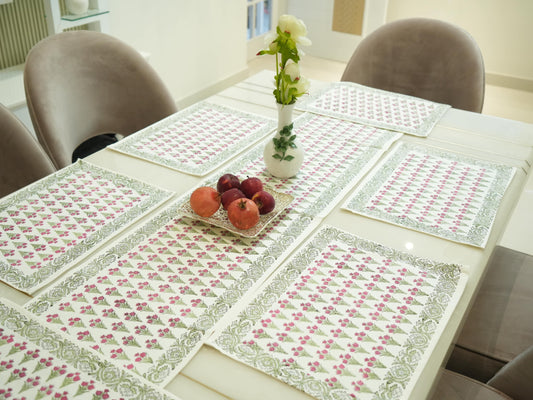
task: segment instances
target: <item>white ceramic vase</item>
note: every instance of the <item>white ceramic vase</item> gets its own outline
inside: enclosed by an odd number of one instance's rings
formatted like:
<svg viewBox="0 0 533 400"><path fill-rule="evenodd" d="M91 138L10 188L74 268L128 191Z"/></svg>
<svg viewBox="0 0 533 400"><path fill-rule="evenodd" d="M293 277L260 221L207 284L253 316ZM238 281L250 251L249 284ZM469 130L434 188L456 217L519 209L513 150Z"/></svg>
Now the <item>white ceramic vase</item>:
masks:
<svg viewBox="0 0 533 400"><path fill-rule="evenodd" d="M290 178L296 175L300 169L304 159L304 151L297 137L294 141L296 148L289 147L286 151L285 156L293 157L289 160L281 159L273 157L276 154L282 157L282 154L276 152L273 140L269 140L265 146L263 156L266 167L270 174L279 178ZM295 104L285 105L277 103L278 111L278 127L275 136L278 140L281 137L280 132L285 126L289 126L293 120L293 112Z"/></svg>
<svg viewBox="0 0 533 400"><path fill-rule="evenodd" d="M89 0L66 0L65 3L66 3L66 7L69 13L76 15L83 14L87 12L89 4Z"/></svg>

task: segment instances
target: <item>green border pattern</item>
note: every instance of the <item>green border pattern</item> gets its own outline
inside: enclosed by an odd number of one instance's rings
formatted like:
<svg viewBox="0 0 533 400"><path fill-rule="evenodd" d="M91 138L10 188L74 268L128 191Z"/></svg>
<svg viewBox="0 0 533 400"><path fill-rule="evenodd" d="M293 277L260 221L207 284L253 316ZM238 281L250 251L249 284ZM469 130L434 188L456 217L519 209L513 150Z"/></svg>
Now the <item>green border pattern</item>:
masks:
<svg viewBox="0 0 533 400"><path fill-rule="evenodd" d="M281 295L287 290L294 281L332 241L339 241L366 252L373 252L393 260L409 264L421 270L438 275L439 280L413 329L409 334L409 338L396 358L377 393L372 394L371 398L375 400L389 400L402 398L405 389L413 377L436 332L444 317L450 301L457 293L459 281L462 275L461 266L422 259L410 254L398 251L358 237L333 227L323 227L308 242L273 279L267 287L263 289L235 319L234 321L213 339L215 346L227 354L319 399L353 399L349 393L343 389L329 387L327 383L307 374L295 364L286 365L279 360L271 356L269 352L243 343L243 339L264 316Z"/></svg>
<svg viewBox="0 0 533 400"><path fill-rule="evenodd" d="M93 171L117 185L123 185L140 193L144 193L149 195L146 199L112 221L103 226L78 244L72 247L35 272L30 275L22 275L20 269L8 265L5 261L0 261L0 279L14 287L30 294L45 282L59 273L78 258L86 254L96 246L104 242L114 234L151 209L170 198L174 194L167 191L129 177L101 168L82 160L78 160L77 162L0 200L0 213L24 201L30 196L40 191L48 191L51 186L59 184L62 180L70 175L76 170Z"/></svg>
<svg viewBox="0 0 533 400"><path fill-rule="evenodd" d="M364 180L354 194L346 202L343 208L356 213L392 223L453 241L480 247L484 247L504 194L515 173L516 168L479 160L432 148L404 143L400 143L396 148L392 150L390 155L375 168L373 174ZM366 209L366 205L371 197L378 192L383 184L411 151L416 151L434 156L489 169L495 170L497 176L484 200L483 205L477 214L472 227L468 233L464 235L454 233L438 227L429 226L409 217L402 218L388 214L378 209L370 211Z"/></svg>
<svg viewBox="0 0 533 400"><path fill-rule="evenodd" d="M332 116L333 117L352 121L367 125L400 132L420 137L427 137L437 122L441 119L444 114L451 106L444 104L436 103L416 97L406 95L398 93L390 92L365 86L351 82L335 82L310 97L299 104L297 104L297 108L303 110L319 114ZM435 104L435 108L429 117L424 120L418 127L412 129L408 127L361 117L356 115L348 115L344 113L326 110L315 105L320 96L325 95L330 91L336 90L340 87L350 87L355 88L364 92L378 94L390 98L409 99L421 103Z"/></svg>
<svg viewBox="0 0 533 400"><path fill-rule="evenodd" d="M275 265L284 253L290 248L312 223L312 218L305 216L297 216L276 244L268 248L248 269L239 280L231 287L211 306L197 320L193 326L189 328L187 333L178 338L175 345L167 350L165 356L157 361L155 366L143 376L151 382L158 384L166 384L183 367L188 358L203 342L206 332L211 329L266 272ZM66 278L55 285L47 291L25 305L26 309L32 313L38 315L45 313L52 305L61 300L75 289L79 288L105 268L133 249L140 243L176 218L177 203L173 203L135 232L89 262L85 267L78 269Z"/></svg>
<svg viewBox="0 0 533 400"><path fill-rule="evenodd" d="M128 154L189 174L199 176L203 176L212 171L226 161L234 156L238 151L263 137L267 134L273 132L276 126L276 121L257 115L243 112L204 101L191 106L156 123L138 132L123 139L110 147L110 149ZM246 138L242 138L235 144L217 152L216 156L210 159L208 163L204 163L196 165L192 164L186 164L148 152L137 149L134 144L141 140L149 138L151 135L167 128L176 122L195 113L199 110L210 108L222 113L230 114L237 117L250 120L254 120L263 125L262 127ZM218 144L213 143L214 147Z"/></svg>
<svg viewBox="0 0 533 400"><path fill-rule="evenodd" d="M135 375L106 361L93 351L79 347L64 335L47 328L32 318L0 301L0 325L4 326L13 331L67 363L74 368L84 372L121 394L126 399L140 399L144 400L169 399L177 399L173 395L166 393L160 389L142 381Z"/></svg>

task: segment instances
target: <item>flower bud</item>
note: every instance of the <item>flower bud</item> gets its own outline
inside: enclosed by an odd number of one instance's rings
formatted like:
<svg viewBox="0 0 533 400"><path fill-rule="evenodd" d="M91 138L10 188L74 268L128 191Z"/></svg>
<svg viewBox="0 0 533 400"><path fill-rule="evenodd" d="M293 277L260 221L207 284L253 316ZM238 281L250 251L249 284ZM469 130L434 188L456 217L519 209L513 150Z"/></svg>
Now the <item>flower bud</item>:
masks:
<svg viewBox="0 0 533 400"><path fill-rule="evenodd" d="M288 75L290 76L291 81L294 81L300 77L300 69L298 64L293 62L289 62L285 67L284 72Z"/></svg>

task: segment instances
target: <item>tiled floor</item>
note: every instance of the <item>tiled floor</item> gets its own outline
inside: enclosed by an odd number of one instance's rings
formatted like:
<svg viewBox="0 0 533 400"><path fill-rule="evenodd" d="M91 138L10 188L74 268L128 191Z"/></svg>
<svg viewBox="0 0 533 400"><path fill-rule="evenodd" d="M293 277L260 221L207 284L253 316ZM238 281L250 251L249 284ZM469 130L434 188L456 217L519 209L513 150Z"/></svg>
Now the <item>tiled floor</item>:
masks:
<svg viewBox="0 0 533 400"><path fill-rule="evenodd" d="M487 85L486 89L483 113L499 117L513 119L533 123L533 92L527 91L523 91L497 86ZM346 65L345 63L322 59L306 55L302 59L300 63L302 74L311 79L316 79L326 81L339 81ZM262 56L251 60L248 64L250 74L266 69L272 70L275 68L273 58L268 56Z"/></svg>

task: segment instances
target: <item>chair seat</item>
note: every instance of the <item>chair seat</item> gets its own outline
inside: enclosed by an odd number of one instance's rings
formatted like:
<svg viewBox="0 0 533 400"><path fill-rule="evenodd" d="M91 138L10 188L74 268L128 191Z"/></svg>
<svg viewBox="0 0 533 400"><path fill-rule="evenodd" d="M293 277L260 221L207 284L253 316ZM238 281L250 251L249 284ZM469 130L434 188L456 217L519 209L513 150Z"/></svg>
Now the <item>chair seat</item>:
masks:
<svg viewBox="0 0 533 400"><path fill-rule="evenodd" d="M433 400L508 400L512 399L498 390L480 382L465 376L449 370L444 370L430 399Z"/></svg>
<svg viewBox="0 0 533 400"><path fill-rule="evenodd" d="M481 381L486 382L504 365L513 359L533 344L533 257L516 251L501 247L496 247L491 257L486 274L475 301L457 341L456 346L448 362L447 368Z"/></svg>

